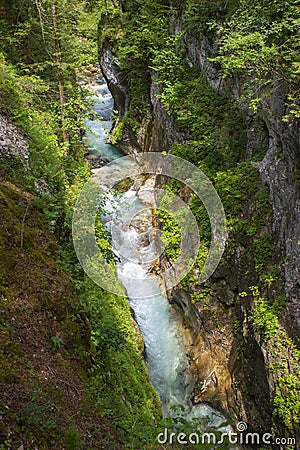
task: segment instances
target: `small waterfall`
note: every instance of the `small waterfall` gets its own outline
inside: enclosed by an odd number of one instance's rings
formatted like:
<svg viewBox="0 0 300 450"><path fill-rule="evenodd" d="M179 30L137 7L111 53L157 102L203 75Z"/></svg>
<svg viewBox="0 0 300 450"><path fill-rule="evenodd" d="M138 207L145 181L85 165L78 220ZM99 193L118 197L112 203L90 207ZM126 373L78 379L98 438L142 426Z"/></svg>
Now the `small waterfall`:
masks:
<svg viewBox="0 0 300 450"><path fill-rule="evenodd" d="M155 239L158 237L153 232L151 213L148 217L143 216L145 209L143 201L142 189L136 189L134 183L126 192L115 194L111 192L107 195L105 209L107 215L103 219L106 228L113 236L113 249L119 260L117 266L119 278L126 289L129 301L144 339L146 352L146 361L152 383L161 398L164 416L172 415L171 406L181 405L185 406L185 418L190 419L197 417L202 418L209 425L217 427L226 420L224 416L209 406L204 404L192 405L187 396L187 371L188 359L182 342L178 336L177 324L173 319L167 297L161 291L157 281L150 274L151 265L157 258ZM119 158L123 155L113 146L105 143L112 124L110 120L113 104L111 96L103 79L95 86L92 86L93 92L92 98L95 112L103 120L88 120L87 125L92 132L86 132L85 140L89 151L109 161ZM131 226L126 225L128 217L134 217ZM106 190L105 186L101 187Z"/></svg>

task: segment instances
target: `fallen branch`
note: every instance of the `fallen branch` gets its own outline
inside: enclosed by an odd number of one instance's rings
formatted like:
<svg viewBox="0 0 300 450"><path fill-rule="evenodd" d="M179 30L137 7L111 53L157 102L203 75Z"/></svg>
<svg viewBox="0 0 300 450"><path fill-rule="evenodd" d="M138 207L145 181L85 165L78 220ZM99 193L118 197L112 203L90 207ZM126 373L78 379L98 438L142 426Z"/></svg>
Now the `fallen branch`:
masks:
<svg viewBox="0 0 300 450"><path fill-rule="evenodd" d="M210 384L212 383L217 384L216 369L218 367L215 367L211 372L205 379L200 390L200 393L204 393L207 389ZM213 376L214 374L214 378Z"/></svg>

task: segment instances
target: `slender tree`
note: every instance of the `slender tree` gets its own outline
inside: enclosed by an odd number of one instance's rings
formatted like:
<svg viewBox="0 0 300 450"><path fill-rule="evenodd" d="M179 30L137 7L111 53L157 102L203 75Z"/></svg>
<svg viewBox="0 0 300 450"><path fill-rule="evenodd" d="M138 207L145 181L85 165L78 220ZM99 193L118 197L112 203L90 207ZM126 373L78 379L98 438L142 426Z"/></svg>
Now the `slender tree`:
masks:
<svg viewBox="0 0 300 450"><path fill-rule="evenodd" d="M69 145L69 134L65 125L65 113L66 97L64 77L62 66L63 61L62 60L61 42L59 32L59 28L57 10L55 3L52 3L52 9L51 7L52 15L53 28L55 47L55 55L57 66L57 76L59 93L61 116L62 129L63 137L63 142Z"/></svg>

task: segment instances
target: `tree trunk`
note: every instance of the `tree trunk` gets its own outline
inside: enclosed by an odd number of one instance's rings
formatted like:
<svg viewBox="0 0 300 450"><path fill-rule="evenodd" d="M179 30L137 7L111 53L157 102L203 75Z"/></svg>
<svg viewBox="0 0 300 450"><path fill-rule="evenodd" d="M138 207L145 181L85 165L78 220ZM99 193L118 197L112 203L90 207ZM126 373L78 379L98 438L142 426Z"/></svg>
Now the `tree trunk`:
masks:
<svg viewBox="0 0 300 450"><path fill-rule="evenodd" d="M62 129L63 137L63 142L69 145L69 135L68 131L64 128L65 122L65 112L64 110L66 102L65 88L64 79L62 68L61 45L59 34L58 29L59 31L58 23L56 6L53 2L52 7L52 13L54 36L56 53L57 73L59 93L61 114Z"/></svg>

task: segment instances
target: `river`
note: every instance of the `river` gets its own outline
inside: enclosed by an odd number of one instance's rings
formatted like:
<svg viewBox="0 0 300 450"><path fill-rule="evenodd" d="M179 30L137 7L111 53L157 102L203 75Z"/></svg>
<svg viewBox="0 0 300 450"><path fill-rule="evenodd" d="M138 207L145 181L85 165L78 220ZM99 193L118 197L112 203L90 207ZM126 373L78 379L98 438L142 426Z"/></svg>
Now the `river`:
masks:
<svg viewBox="0 0 300 450"><path fill-rule="evenodd" d="M149 277L149 272L157 256L156 240L158 234L154 233L151 217L145 213L145 197L141 183L133 181L124 192L115 193L110 191L105 202L104 208L106 213L103 219L104 225L112 235L113 250L119 260L117 264L118 276L125 287L130 305L134 312L135 318L142 333L145 345L145 357L151 381L161 399L164 417L173 415L177 405L181 405L185 408L183 414L186 419L200 418L205 428L211 426L217 427L227 419L223 415L206 404L193 405L190 400L190 382L187 368L189 363L187 353L181 338L175 316L171 310L167 296L161 292L159 284ZM113 100L104 80L100 77L89 87L93 104L94 116L86 124L90 131L85 132L84 140L93 160L97 159L102 164L115 160L123 156L119 150L112 145L106 143L107 137L112 126L111 117L113 106ZM134 218L130 226L124 224L128 224L128 217ZM148 178L147 184L151 183Z"/></svg>

